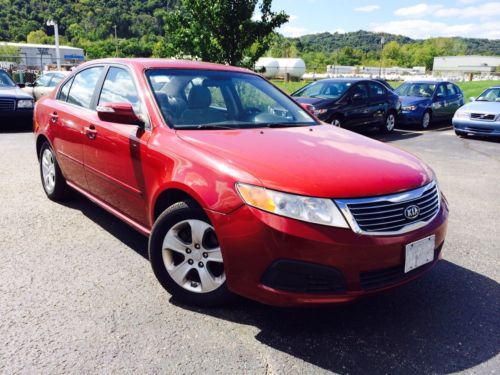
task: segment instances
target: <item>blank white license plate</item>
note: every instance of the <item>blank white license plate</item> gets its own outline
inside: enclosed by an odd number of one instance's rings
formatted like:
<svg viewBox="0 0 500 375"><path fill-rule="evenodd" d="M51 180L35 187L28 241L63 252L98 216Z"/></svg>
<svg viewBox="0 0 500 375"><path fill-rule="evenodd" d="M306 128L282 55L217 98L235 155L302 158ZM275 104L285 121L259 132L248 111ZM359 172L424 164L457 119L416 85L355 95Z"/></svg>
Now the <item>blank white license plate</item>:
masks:
<svg viewBox="0 0 500 375"><path fill-rule="evenodd" d="M406 273L415 269L423 265L433 261L434 257L435 241L435 234L412 243L406 245L405 250L405 267L404 272Z"/></svg>

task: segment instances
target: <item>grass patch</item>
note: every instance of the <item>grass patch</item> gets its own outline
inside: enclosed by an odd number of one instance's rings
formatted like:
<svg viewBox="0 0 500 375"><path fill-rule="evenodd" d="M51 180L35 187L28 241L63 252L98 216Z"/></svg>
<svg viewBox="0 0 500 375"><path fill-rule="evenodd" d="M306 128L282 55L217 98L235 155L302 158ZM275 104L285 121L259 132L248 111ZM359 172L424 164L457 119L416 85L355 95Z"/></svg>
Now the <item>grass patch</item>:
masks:
<svg viewBox="0 0 500 375"><path fill-rule="evenodd" d="M483 91L492 86L496 85L500 85L500 80L493 80L489 81L483 81L461 82L456 83L462 90L467 102L470 96L478 97ZM311 81L304 80L296 82L286 82L279 80L272 80L273 83L284 91L290 94L304 86ZM401 82L391 82L392 87L397 87Z"/></svg>

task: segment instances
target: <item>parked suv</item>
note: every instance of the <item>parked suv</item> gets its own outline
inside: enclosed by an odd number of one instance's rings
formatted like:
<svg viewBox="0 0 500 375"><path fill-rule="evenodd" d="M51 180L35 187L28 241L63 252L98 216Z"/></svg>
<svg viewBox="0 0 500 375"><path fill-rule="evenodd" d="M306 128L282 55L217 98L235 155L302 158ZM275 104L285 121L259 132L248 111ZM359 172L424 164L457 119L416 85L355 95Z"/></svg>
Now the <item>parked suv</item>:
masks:
<svg viewBox="0 0 500 375"><path fill-rule="evenodd" d="M244 69L207 63L144 59L107 59L86 63L64 80L57 90L39 101L35 110L36 151L39 158L42 186L51 200L63 200L69 188L81 193L149 238L149 258L158 281L179 301L203 306L223 304L237 294L265 303L277 305L299 305L348 302L366 294L388 289L415 279L431 268L440 258L447 226L448 208L432 170L418 158L396 148L318 121L293 100L258 75Z"/></svg>
<svg viewBox="0 0 500 375"><path fill-rule="evenodd" d="M378 81L352 78L354 79L326 79L310 83L292 94L293 99L306 106L310 105L313 113L321 120L338 127L354 128L361 126L378 126L382 132L389 132L394 129L400 108L398 96Z"/></svg>

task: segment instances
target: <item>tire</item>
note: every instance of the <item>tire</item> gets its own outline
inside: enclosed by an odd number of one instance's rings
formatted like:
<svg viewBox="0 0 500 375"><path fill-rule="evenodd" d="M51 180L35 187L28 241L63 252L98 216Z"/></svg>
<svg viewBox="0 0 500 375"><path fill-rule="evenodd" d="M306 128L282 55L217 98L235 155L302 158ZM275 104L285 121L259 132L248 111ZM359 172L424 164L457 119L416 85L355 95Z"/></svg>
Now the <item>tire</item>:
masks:
<svg viewBox="0 0 500 375"><path fill-rule="evenodd" d="M205 213L194 201L186 200L174 204L166 209L158 218L154 224L149 241L149 258L155 275L160 283L172 296L176 300L184 304L204 307L221 306L231 301L234 297L227 287L222 255L214 229Z"/></svg>
<svg viewBox="0 0 500 375"><path fill-rule="evenodd" d="M380 131L383 133L389 133L394 130L394 129L396 125L396 117L395 113L391 111L385 117L383 125L380 126Z"/></svg>
<svg viewBox="0 0 500 375"><path fill-rule="evenodd" d="M331 118L330 123L332 125L338 127L343 127L343 120L340 116L336 115L335 115Z"/></svg>
<svg viewBox="0 0 500 375"><path fill-rule="evenodd" d="M63 201L68 195L69 189L66 183L66 181L61 171L52 149L46 141L41 148L39 158L39 162L40 174L43 188L48 198L54 201Z"/></svg>
<svg viewBox="0 0 500 375"><path fill-rule="evenodd" d="M426 111L423 116L421 122L421 128L425 130L429 128L431 124L432 119L432 115L430 111Z"/></svg>

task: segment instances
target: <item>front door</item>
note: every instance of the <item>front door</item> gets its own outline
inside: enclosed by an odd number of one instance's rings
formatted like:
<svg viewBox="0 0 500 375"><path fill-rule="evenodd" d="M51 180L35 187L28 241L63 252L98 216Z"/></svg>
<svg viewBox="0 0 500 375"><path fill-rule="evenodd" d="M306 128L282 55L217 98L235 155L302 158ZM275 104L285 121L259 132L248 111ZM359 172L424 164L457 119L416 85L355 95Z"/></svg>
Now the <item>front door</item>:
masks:
<svg viewBox="0 0 500 375"><path fill-rule="evenodd" d="M99 119L96 112L88 125L90 131L87 135L84 149L85 173L87 178L89 191L110 206L142 224L147 224L147 202L145 177L143 171L144 160L150 132L136 125L130 125L106 122ZM97 105L104 103L131 103L137 113L141 113L141 106L131 74L124 68L111 66L106 75L101 92L97 99Z"/></svg>
<svg viewBox="0 0 500 375"><path fill-rule="evenodd" d="M368 87L366 83L357 83L351 90L349 96L349 102L346 107L345 112L346 124L350 127L362 125L366 124L370 122L371 110L370 110L368 101L369 93Z"/></svg>

